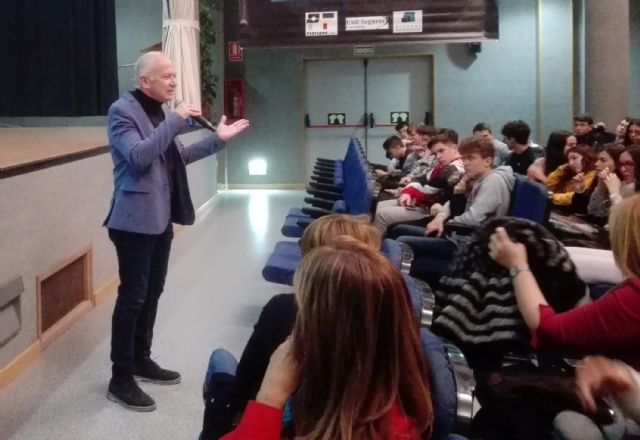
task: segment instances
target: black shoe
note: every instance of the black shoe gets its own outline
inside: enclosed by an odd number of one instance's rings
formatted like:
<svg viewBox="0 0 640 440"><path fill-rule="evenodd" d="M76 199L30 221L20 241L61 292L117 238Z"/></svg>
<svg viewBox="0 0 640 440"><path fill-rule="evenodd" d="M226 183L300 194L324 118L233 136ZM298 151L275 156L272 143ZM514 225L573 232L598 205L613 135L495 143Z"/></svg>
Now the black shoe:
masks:
<svg viewBox="0 0 640 440"><path fill-rule="evenodd" d="M156 404L154 400L140 388L133 378L120 379L112 378L109 384L107 396L108 399L117 403L130 410L142 412L149 412L156 409Z"/></svg>
<svg viewBox="0 0 640 440"><path fill-rule="evenodd" d="M178 372L164 369L160 367L157 363L150 359L147 359L137 364L134 368L134 376L141 380L165 385L176 384L181 381L181 377Z"/></svg>

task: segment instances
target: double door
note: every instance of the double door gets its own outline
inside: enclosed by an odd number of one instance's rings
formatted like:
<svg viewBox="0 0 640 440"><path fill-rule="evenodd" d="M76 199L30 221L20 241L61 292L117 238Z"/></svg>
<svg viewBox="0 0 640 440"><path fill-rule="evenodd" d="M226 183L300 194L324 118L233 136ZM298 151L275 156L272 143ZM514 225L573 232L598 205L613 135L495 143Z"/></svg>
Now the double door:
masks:
<svg viewBox="0 0 640 440"><path fill-rule="evenodd" d="M385 139L395 133L394 128L398 121L407 120L412 123L432 123L433 107L433 73L432 57L410 57L305 61L305 139L306 175L311 174L316 157L343 158L350 137L356 137L360 139L370 162L387 163L382 145Z"/></svg>

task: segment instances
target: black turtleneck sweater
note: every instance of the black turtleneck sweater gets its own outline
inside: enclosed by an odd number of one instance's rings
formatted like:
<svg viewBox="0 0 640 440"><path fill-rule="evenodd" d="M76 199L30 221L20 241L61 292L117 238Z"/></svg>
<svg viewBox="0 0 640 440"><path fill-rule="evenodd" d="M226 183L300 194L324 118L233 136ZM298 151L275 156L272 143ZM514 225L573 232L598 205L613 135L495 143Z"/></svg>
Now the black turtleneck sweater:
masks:
<svg viewBox="0 0 640 440"><path fill-rule="evenodd" d="M136 89L130 92L141 105L143 109L149 118L153 126L157 127L165 118L164 110L162 108L162 103L150 97L138 89ZM179 153L173 140L163 154L163 157L168 169L168 177L171 194L174 194L174 166L176 158L174 154Z"/></svg>

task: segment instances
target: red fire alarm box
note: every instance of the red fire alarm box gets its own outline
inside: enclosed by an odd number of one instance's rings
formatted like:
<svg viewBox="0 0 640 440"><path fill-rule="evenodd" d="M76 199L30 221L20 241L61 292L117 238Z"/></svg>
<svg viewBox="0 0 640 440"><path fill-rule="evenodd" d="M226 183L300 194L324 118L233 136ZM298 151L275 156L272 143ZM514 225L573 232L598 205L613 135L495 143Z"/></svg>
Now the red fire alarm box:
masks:
<svg viewBox="0 0 640 440"><path fill-rule="evenodd" d="M224 111L228 119L233 120L242 119L246 117L245 104L245 87L244 80L238 79L230 79L224 81Z"/></svg>

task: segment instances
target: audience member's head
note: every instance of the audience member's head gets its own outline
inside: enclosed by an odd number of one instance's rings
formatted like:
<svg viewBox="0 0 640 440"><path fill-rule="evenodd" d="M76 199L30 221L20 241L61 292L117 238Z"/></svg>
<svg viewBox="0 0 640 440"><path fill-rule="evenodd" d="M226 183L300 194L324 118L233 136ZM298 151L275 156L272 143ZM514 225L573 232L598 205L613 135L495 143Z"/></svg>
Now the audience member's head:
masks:
<svg viewBox="0 0 640 440"><path fill-rule="evenodd" d="M567 162L566 154L570 148L577 146L577 141L574 135L567 131L555 131L550 134L547 144L545 154L545 169L547 175L556 170L561 165Z"/></svg>
<svg viewBox="0 0 640 440"><path fill-rule="evenodd" d="M438 129L432 126L428 126L424 123L416 124L416 134L414 137L414 141L411 147L413 151L420 152L424 152L428 147L430 139L438 133Z"/></svg>
<svg viewBox="0 0 640 440"><path fill-rule="evenodd" d="M407 135L406 142L408 146L412 151L415 148L421 148L422 136L419 131L419 124L412 123L407 126Z"/></svg>
<svg viewBox="0 0 640 440"><path fill-rule="evenodd" d="M610 173L619 173L618 164L621 153L625 151L624 147L613 143L605 144L597 149L596 170L599 172L606 170Z"/></svg>
<svg viewBox="0 0 640 440"><path fill-rule="evenodd" d="M482 136L473 136L463 140L458 148L459 153L462 157L466 175L471 179L475 179L486 175L491 172L495 150L493 143L489 138Z"/></svg>
<svg viewBox="0 0 640 440"><path fill-rule="evenodd" d="M578 136L583 136L588 134L592 131L593 127L593 119L590 115L586 114L578 114L573 117L574 134Z"/></svg>
<svg viewBox="0 0 640 440"><path fill-rule="evenodd" d="M518 145L523 146L528 145L531 131L527 123L521 120L517 120L515 121L511 121L505 124L502 129L501 132L509 149L514 149Z"/></svg>
<svg viewBox="0 0 640 440"><path fill-rule="evenodd" d="M640 278L640 196L636 195L623 200L620 204L612 208L609 223L610 239L615 260L625 277L630 278Z"/></svg>
<svg viewBox="0 0 640 440"><path fill-rule="evenodd" d="M392 159L396 158L401 158L406 156L407 150L406 146L400 137L393 135L386 139L383 146L387 153L387 158Z"/></svg>
<svg viewBox="0 0 640 440"><path fill-rule="evenodd" d="M393 405L399 405L407 416L415 420L419 432L429 429L433 419L433 409L427 371L419 341L418 324L413 316L405 285L398 270L378 251L350 237L334 237L334 241L328 246L316 248L304 256L294 276L294 285L299 311L292 335L293 345L292 354L299 367L300 382L294 401L296 433L305 438L321 439L374 438L389 438L389 411Z"/></svg>
<svg viewBox="0 0 640 440"><path fill-rule="evenodd" d="M628 147L631 146L640 146L640 119L634 119L629 119L629 124L627 128L625 136L624 145Z"/></svg>
<svg viewBox="0 0 640 440"><path fill-rule="evenodd" d="M490 138L492 141L494 137L493 134L491 127L488 124L484 122L480 122L473 127L473 136L478 135Z"/></svg>
<svg viewBox="0 0 640 440"><path fill-rule="evenodd" d="M303 256L314 248L328 244L334 237L343 235L349 236L375 248L379 249L381 245L381 238L379 233L375 227L370 223L369 217L365 215L355 216L344 214L331 214L320 218L312 222L305 230L299 244Z"/></svg>
<svg viewBox="0 0 640 440"><path fill-rule="evenodd" d="M395 131L396 131L398 136L402 139L407 139L408 123L404 122L399 122L395 127Z"/></svg>
<svg viewBox="0 0 640 440"><path fill-rule="evenodd" d="M139 89L148 96L160 102L167 102L173 99L176 86L176 76L175 69L170 59L164 53L157 51L152 51L146 53L139 57L135 65L135 69L136 77Z"/></svg>
<svg viewBox="0 0 640 440"><path fill-rule="evenodd" d="M623 143L624 141L629 123L632 118L630 117L626 117L620 121L616 128L616 142L619 143Z"/></svg>
<svg viewBox="0 0 640 440"><path fill-rule="evenodd" d="M586 145L578 145L568 150L567 156L568 162L568 167L572 174L587 173L592 171L595 169L596 155L593 149Z"/></svg>
<svg viewBox="0 0 640 440"><path fill-rule="evenodd" d="M440 129L436 135L430 139L428 146L434 156L435 155L438 162L441 166L446 166L456 159L460 157L457 146L458 140L458 135L456 131L449 129Z"/></svg>
<svg viewBox="0 0 640 440"><path fill-rule="evenodd" d="M635 182L635 190L636 192L640 191L640 179L637 178L640 176L640 147L630 147L620 154L618 162L618 173L622 182L627 183Z"/></svg>

